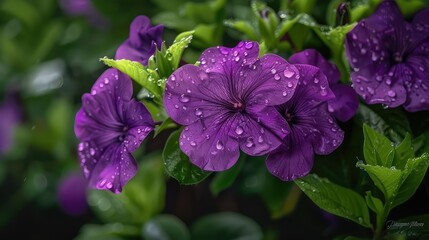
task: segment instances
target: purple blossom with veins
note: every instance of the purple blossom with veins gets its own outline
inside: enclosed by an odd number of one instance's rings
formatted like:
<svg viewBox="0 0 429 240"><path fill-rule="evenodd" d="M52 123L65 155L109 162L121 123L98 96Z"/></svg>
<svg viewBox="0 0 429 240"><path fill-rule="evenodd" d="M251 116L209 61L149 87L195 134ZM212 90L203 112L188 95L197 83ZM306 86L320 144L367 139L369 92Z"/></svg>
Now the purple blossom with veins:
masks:
<svg viewBox="0 0 429 240"><path fill-rule="evenodd" d="M137 164L131 153L135 151L146 137L154 128L154 123L149 112L143 104L132 98L133 91L131 79L126 75L115 69L108 69L97 80L91 90L91 94L85 93L82 98L82 107L76 115L75 126L75 133L80 142L78 146L78 154L84 175L89 181L89 186L93 188L110 190L115 193L120 193L124 185L136 174L137 168Z"/></svg>
<svg viewBox="0 0 429 240"><path fill-rule="evenodd" d="M290 133L283 140L282 145L268 155L266 162L267 167L270 172L282 180L287 181L293 180L308 174L312 167L315 154L326 155L334 151L342 142L344 137L344 133L337 125L327 106L328 101L335 98L334 93L330 90L327 78L319 68L310 65L302 64L294 64L300 73L300 78L294 96L287 102L278 106L277 110L282 114L290 128Z"/></svg>
<svg viewBox="0 0 429 240"><path fill-rule="evenodd" d="M147 17L142 15L135 18L130 25L130 29L129 38L122 43L119 47L116 52L115 59L126 59L139 62L146 66L150 57L154 54L157 47L160 48L162 43L162 35L164 27L161 25L151 26L150 19Z"/></svg>
<svg viewBox="0 0 429 240"><path fill-rule="evenodd" d="M334 117L340 121L344 122L350 120L355 114L358 108L359 104L358 97L356 93L351 86L344 84L339 83L340 78L341 74L336 65L328 61L316 50L312 49L308 49L300 52L293 55L289 58L289 62L295 64L307 64L318 67L323 73L327 78L330 88L336 97L327 101L328 110Z"/></svg>
<svg viewBox="0 0 429 240"><path fill-rule="evenodd" d="M300 75L296 68L277 55L269 54L258 59L259 45L255 42L243 41L233 48L228 48L220 46L207 49L200 55L200 67L189 64L179 68L167 79L164 98L165 109L171 118L178 123L185 126L179 141L179 146L194 164L205 170L212 171L223 171L234 165L238 159L240 153L240 149L248 155L257 156L266 154L275 149L281 144L283 139L289 132L288 124L275 107L289 100L294 93Z"/></svg>
<svg viewBox="0 0 429 240"><path fill-rule="evenodd" d="M429 110L429 8L423 10L415 16L412 22L405 21L395 1L386 0L381 3L373 14L368 18L359 22L346 36L346 50L349 61L354 70L351 76L354 88L369 104L381 103L389 107L397 107L401 105L408 111L413 111Z"/></svg>

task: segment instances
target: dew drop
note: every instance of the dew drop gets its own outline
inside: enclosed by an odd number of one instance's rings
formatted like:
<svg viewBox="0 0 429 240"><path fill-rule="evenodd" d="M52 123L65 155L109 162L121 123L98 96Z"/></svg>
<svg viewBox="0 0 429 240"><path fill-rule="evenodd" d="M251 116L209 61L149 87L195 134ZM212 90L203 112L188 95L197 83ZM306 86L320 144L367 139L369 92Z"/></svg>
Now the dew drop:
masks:
<svg viewBox="0 0 429 240"><path fill-rule="evenodd" d="M90 155L93 156L95 155L95 150L92 148L90 148Z"/></svg>
<svg viewBox="0 0 429 240"><path fill-rule="evenodd" d="M285 77L290 78L296 74L292 71L288 69L285 69L287 70L283 70L285 71L283 72Z"/></svg>
<svg viewBox="0 0 429 240"><path fill-rule="evenodd" d="M107 182L106 187L109 189L111 189L113 186L112 182Z"/></svg>
<svg viewBox="0 0 429 240"><path fill-rule="evenodd" d="M271 73L274 74L276 74L276 69L272 68L274 69L271 69Z"/></svg>
<svg viewBox="0 0 429 240"><path fill-rule="evenodd" d="M224 147L220 140L218 140L216 144L216 148L219 150L223 150L224 148Z"/></svg>
<svg viewBox="0 0 429 240"><path fill-rule="evenodd" d="M285 91L283 91L282 95L285 96L287 96L287 92Z"/></svg>
<svg viewBox="0 0 429 240"><path fill-rule="evenodd" d="M246 147L250 148L254 146L253 138L249 137L248 139L247 137L246 143Z"/></svg>
<svg viewBox="0 0 429 240"><path fill-rule="evenodd" d="M233 54L234 56L238 56L238 51L234 51Z"/></svg>
<svg viewBox="0 0 429 240"><path fill-rule="evenodd" d="M236 56L238 57L235 57L234 61L235 59L235 62L238 62L240 59L240 57Z"/></svg>
<svg viewBox="0 0 429 240"><path fill-rule="evenodd" d="M236 131L235 129L236 134L241 135L243 132L244 131L242 127L238 126L237 125Z"/></svg>
<svg viewBox="0 0 429 240"><path fill-rule="evenodd" d="M195 147L196 146L196 142L195 141L191 141L190 144L191 146Z"/></svg>
<svg viewBox="0 0 429 240"><path fill-rule="evenodd" d="M203 65L207 64L206 63L206 60L202 60L201 63Z"/></svg>
<svg viewBox="0 0 429 240"><path fill-rule="evenodd" d="M389 90L387 93L389 97L395 97L396 95L396 94L393 90Z"/></svg>
<svg viewBox="0 0 429 240"><path fill-rule="evenodd" d="M250 49L253 47L253 43L252 42L248 42L245 44L245 48L249 50Z"/></svg>
<svg viewBox="0 0 429 240"><path fill-rule="evenodd" d="M318 78L314 78L314 82L315 84L319 83L319 79Z"/></svg>
<svg viewBox="0 0 429 240"><path fill-rule="evenodd" d="M196 108L195 111L195 115L197 116L201 116L202 114L202 110L198 108Z"/></svg>
<svg viewBox="0 0 429 240"><path fill-rule="evenodd" d="M181 95L179 100L184 103L190 102L189 101L190 99L186 96L184 95L186 94L183 94Z"/></svg>
<svg viewBox="0 0 429 240"><path fill-rule="evenodd" d="M219 47L219 50L221 54L225 55L229 54L228 48L227 50L225 47Z"/></svg>
<svg viewBox="0 0 429 240"><path fill-rule="evenodd" d="M275 74L274 77L275 80L280 80L281 77L277 74Z"/></svg>
<svg viewBox="0 0 429 240"><path fill-rule="evenodd" d="M264 141L262 136L259 136L258 138L258 142L260 143L264 143L262 142Z"/></svg>

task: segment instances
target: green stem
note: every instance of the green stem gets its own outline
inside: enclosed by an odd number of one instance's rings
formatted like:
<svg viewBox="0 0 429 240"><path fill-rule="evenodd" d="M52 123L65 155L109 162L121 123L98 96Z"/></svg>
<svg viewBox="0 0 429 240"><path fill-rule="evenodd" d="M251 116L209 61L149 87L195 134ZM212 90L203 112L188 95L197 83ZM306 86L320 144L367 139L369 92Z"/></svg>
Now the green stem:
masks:
<svg viewBox="0 0 429 240"><path fill-rule="evenodd" d="M374 240L378 240L381 239L383 230L385 225L385 223L389 214L391 209L390 206L389 202L387 201L384 206L382 214L377 214L376 227L376 229L374 235Z"/></svg>

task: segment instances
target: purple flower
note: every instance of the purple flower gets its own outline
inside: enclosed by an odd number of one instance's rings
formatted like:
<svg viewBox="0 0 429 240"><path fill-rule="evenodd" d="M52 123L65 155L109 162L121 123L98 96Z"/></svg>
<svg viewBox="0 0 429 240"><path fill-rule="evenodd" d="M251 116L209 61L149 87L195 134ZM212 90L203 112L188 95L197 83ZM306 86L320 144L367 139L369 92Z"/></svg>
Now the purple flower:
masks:
<svg viewBox="0 0 429 240"><path fill-rule="evenodd" d="M126 59L139 62L144 65L147 65L149 57L154 54L157 47L160 49L162 42L163 25L151 26L150 19L145 16L137 16L131 24L129 38L121 44L121 45L117 50L115 57L115 59Z"/></svg>
<svg viewBox="0 0 429 240"><path fill-rule="evenodd" d="M22 117L21 110L15 93L9 93L4 102L0 103L0 156L6 153L12 148L13 144L13 139L14 131L20 121Z"/></svg>
<svg viewBox="0 0 429 240"><path fill-rule="evenodd" d="M408 111L429 110L429 9L425 9L415 16L412 23L405 21L395 1L387 1L380 3L375 12L368 18L359 22L346 36L346 50L349 61L354 70L351 76L355 90L370 104L382 103L389 107L396 107L402 105Z"/></svg>
<svg viewBox="0 0 429 240"><path fill-rule="evenodd" d="M199 67L190 64L182 66L171 75L166 83L164 103L167 112L174 121L185 126L180 138L180 147L194 164L205 170L214 171L226 170L236 163L241 150L250 155L264 155L278 147L289 131L287 123L276 110L275 106L288 101L292 96L295 90L299 76L298 70L279 56L272 54L266 55L258 59L259 45L255 42L243 41L233 48L228 48L219 46L207 49L201 54Z"/></svg>
<svg viewBox="0 0 429 240"><path fill-rule="evenodd" d="M67 214L72 215L82 215L88 209L88 204L86 199L87 185L87 180L83 177L81 173L76 172L72 172L67 175L63 178L60 181L57 188L57 195L58 203Z"/></svg>
<svg viewBox="0 0 429 240"><path fill-rule="evenodd" d="M326 155L335 150L342 142L344 135L343 131L339 128L334 119L328 111L327 102L336 97L330 89L326 77L319 68L310 65L300 64L293 65L299 70L301 76L298 83L295 93L289 101L281 105L277 106L277 110L281 113L288 123L290 128L290 133L284 139L281 146L268 155L266 162L268 170L274 175L283 180L287 181L296 179L305 175L312 169L314 154Z"/></svg>
<svg viewBox="0 0 429 240"><path fill-rule="evenodd" d="M85 176L89 181L89 186L98 189L106 189L116 193L120 192L125 184L136 174L137 168L137 164L131 153L135 151L146 137L154 128L154 123L149 112L143 104L133 99L132 98L133 89L131 79L127 76L115 69L108 69L100 76L93 86L90 94L84 94L82 98L82 107L76 115L75 128L75 133L80 142L78 149L78 153L83 171Z"/></svg>
<svg viewBox="0 0 429 240"><path fill-rule="evenodd" d="M289 62L295 64L306 64L318 67L326 75L329 85L330 89L332 90L336 97L333 99L328 100L328 111L332 113L335 118L343 122L347 121L353 117L356 112L358 108L359 103L357 94L350 86L343 84L339 83L340 77L340 72L335 64L329 62L317 51L313 49L308 49L295 54L290 57Z"/></svg>
<svg viewBox="0 0 429 240"><path fill-rule="evenodd" d="M106 19L101 15L93 5L91 1L92 0L60 0L60 5L61 7L68 15L73 16L85 16L88 20L89 22L95 26L102 27L106 26L108 23Z"/></svg>

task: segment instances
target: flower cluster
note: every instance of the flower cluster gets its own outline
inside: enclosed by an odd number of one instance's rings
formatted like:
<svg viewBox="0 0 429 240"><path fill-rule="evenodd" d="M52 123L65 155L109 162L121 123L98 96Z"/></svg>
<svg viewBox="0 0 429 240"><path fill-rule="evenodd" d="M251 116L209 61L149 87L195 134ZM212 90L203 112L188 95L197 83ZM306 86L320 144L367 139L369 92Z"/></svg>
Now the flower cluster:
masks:
<svg viewBox="0 0 429 240"><path fill-rule="evenodd" d="M187 64L175 70L167 79L162 100L165 111L174 122L184 127L177 144L193 164L206 171L223 171L232 167L237 161L241 152L251 156L266 156L266 167L272 174L287 182L306 175L312 168L315 155L328 155L340 146L344 138L344 131L338 126L337 121L345 122L351 119L359 108L358 94L369 104L381 103L389 107L403 106L408 111L429 110L429 27L426 9L416 15L411 23L405 21L395 1L386 0L380 4L374 14L358 23L346 36L345 43L347 56L353 69L351 76L352 86L346 84L347 78L340 82L341 74L337 66L326 59L316 50L310 49L295 53L287 60L275 54L259 55L259 43L252 41L242 41L232 48L220 46L208 48L201 55L197 65ZM154 123L150 114L143 104L131 98L133 91L130 78L117 70L109 69L100 76L89 94L83 95L83 105L76 117L75 131L79 141L79 155L83 171L91 187L111 190L117 194L136 172L137 166L132 154L154 128ZM162 43L163 25L152 26L148 17L139 16L131 24L129 38L118 48L115 58L136 61L144 65Z"/></svg>

